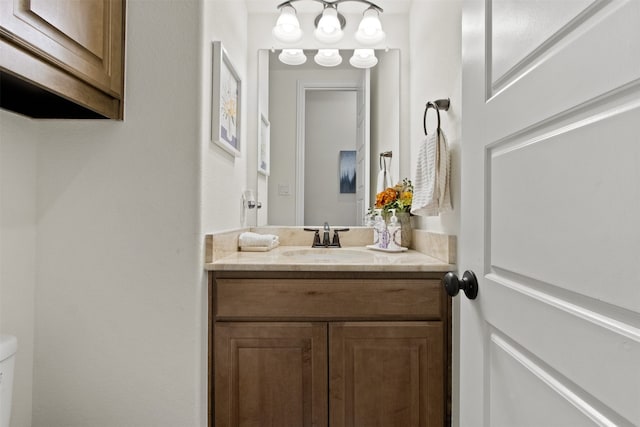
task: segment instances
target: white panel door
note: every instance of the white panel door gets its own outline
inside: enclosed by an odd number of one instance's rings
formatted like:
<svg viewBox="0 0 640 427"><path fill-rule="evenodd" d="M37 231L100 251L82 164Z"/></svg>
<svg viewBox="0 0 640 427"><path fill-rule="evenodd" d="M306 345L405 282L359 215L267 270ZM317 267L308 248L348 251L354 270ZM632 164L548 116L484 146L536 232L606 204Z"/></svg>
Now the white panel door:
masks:
<svg viewBox="0 0 640 427"><path fill-rule="evenodd" d="M640 272L640 108L640 1L542 0L467 0L463 7L463 56L462 187L459 271L474 270L480 282L477 300L460 297L460 426L511 427L566 427L598 425L640 426Z"/></svg>

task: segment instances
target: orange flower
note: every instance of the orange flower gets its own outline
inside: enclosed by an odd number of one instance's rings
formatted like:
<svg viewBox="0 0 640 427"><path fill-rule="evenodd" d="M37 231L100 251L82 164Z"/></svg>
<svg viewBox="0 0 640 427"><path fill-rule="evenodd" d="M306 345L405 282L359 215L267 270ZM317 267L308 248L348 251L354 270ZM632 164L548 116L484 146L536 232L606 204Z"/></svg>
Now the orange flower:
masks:
<svg viewBox="0 0 640 427"><path fill-rule="evenodd" d="M390 187L381 192L376 195L376 205L375 203L376 208L383 208L384 206L397 200L398 193L395 189Z"/></svg>

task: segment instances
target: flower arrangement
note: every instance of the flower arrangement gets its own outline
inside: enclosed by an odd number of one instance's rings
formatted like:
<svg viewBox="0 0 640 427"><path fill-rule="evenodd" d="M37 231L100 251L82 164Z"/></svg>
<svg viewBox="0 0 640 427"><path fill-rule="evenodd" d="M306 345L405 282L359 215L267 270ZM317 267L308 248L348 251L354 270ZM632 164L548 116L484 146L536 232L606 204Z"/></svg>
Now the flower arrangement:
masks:
<svg viewBox="0 0 640 427"><path fill-rule="evenodd" d="M413 183L405 177L402 182L393 187L389 187L376 195L375 208L382 209L385 214L389 212L392 209L396 209L396 212L410 212L413 198Z"/></svg>

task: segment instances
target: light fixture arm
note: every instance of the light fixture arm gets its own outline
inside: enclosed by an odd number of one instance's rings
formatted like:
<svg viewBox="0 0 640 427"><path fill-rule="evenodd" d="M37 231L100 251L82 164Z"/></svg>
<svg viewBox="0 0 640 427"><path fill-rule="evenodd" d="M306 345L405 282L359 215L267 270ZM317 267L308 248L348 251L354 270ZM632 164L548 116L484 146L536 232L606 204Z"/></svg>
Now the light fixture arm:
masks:
<svg viewBox="0 0 640 427"><path fill-rule="evenodd" d="M334 7L341 3L346 2L357 2L367 4L371 8L376 9L379 13L383 13L383 9L377 5L370 1L366 0L336 0L332 1L322 0L312 0L323 4L323 7ZM301 0L288 0L276 6L278 10L287 5L292 6L291 3Z"/></svg>

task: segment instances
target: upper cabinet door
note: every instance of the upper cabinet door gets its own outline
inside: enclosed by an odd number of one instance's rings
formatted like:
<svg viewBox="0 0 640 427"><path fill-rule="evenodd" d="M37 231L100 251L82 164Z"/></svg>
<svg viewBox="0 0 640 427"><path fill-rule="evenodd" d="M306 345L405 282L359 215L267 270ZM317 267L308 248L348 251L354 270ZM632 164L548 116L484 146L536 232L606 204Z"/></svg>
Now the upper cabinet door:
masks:
<svg viewBox="0 0 640 427"><path fill-rule="evenodd" d="M32 52L49 62L106 93L118 98L122 96L123 82L123 34L124 0L8 0L0 2L0 34L21 48Z"/></svg>
<svg viewBox="0 0 640 427"><path fill-rule="evenodd" d="M2 0L0 4L0 68L4 76L9 75L107 117L122 119L122 102L124 91L124 40L125 0ZM13 96L19 98L21 94Z"/></svg>

